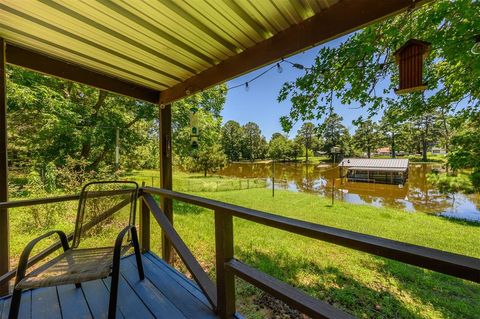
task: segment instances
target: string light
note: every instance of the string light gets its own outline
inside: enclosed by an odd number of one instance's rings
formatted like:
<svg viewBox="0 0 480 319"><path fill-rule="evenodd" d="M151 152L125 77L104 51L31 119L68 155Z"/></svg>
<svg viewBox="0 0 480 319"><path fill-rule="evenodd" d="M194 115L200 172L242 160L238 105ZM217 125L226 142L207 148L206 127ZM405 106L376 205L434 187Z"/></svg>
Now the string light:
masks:
<svg viewBox="0 0 480 319"><path fill-rule="evenodd" d="M264 71L256 76L245 82L237 85L226 88L226 91L228 91L242 87L248 92L250 88L249 84L263 76L275 68L278 73L283 73L282 63L288 63L294 68L305 71L310 71L314 68L310 67L307 67L299 63L293 62L282 58L281 61L274 64ZM469 36L462 39L454 42L447 46L448 47L455 45L457 45L461 42L467 41L471 41L472 38L475 39L475 44L470 51L474 54L480 54L480 35L476 35L474 36ZM349 66L341 68L347 70L352 69L363 69L373 67L377 67L377 70L381 71L385 69L387 66L395 63L395 61L388 62L378 63L373 66L371 65ZM328 71L337 71L333 68L325 68L320 70L321 73L324 73ZM431 49L430 52L437 50L441 50L445 48L445 46L433 49Z"/></svg>
<svg viewBox="0 0 480 319"><path fill-rule="evenodd" d="M293 63L292 66L300 70L304 70L305 68L304 66L298 63Z"/></svg>
<svg viewBox="0 0 480 319"><path fill-rule="evenodd" d="M279 64L281 63L277 63L276 65L277 67L277 71L278 73L282 73L283 71L283 69L281 65Z"/></svg>

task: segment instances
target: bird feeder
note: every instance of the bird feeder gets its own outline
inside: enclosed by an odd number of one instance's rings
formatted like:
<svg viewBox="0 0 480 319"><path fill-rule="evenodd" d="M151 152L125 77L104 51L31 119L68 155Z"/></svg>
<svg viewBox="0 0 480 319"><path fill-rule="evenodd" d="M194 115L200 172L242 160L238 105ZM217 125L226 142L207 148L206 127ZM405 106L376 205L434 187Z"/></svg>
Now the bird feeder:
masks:
<svg viewBox="0 0 480 319"><path fill-rule="evenodd" d="M399 67L399 88L395 92L400 95L412 92L426 91L427 87L423 80L423 66L424 60L430 49L430 43L415 39L410 39L394 53L395 59Z"/></svg>
<svg viewBox="0 0 480 319"><path fill-rule="evenodd" d="M194 149L198 149L198 139L199 135L198 120L198 110L195 106L190 109L190 135L191 147Z"/></svg>

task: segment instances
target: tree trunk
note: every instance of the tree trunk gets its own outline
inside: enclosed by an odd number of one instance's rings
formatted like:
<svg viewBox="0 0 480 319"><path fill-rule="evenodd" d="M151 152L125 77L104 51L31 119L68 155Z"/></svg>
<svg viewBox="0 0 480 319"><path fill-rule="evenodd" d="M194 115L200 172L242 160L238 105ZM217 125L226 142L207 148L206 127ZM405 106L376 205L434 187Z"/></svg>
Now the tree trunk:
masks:
<svg viewBox="0 0 480 319"><path fill-rule="evenodd" d="M395 143L395 135L392 131L391 149L392 158L396 158Z"/></svg>
<svg viewBox="0 0 480 319"><path fill-rule="evenodd" d="M367 149L367 156L370 160L371 156L371 149L369 146Z"/></svg>
<svg viewBox="0 0 480 319"><path fill-rule="evenodd" d="M204 169L204 177L207 177L207 169Z"/></svg>
<svg viewBox="0 0 480 319"><path fill-rule="evenodd" d="M308 162L309 158L308 160L308 147L306 147L306 153L305 154L306 158L306 162Z"/></svg>
<svg viewBox="0 0 480 319"><path fill-rule="evenodd" d="M422 137L422 160L423 162L427 162L428 158L427 160L427 147L428 149L427 141L424 135Z"/></svg>

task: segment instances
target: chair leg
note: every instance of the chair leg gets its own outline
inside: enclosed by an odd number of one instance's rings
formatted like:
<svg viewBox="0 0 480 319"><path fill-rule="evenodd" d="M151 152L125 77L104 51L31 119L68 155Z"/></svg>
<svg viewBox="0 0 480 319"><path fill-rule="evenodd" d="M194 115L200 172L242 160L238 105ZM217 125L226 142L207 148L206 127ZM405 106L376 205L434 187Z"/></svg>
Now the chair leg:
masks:
<svg viewBox="0 0 480 319"><path fill-rule="evenodd" d="M142 280L144 280L144 272L142 259L140 250L139 245L137 233L135 228L132 228L132 240L134 248L136 259L137 267L139 275L139 279Z"/></svg>
<svg viewBox="0 0 480 319"><path fill-rule="evenodd" d="M22 294L22 290L18 289L14 289L11 301L10 309L8 319L17 319L19 313L20 305Z"/></svg>
<svg viewBox="0 0 480 319"><path fill-rule="evenodd" d="M109 307L108 318L111 319L115 319L116 315L118 293L120 266L120 262L119 258L114 258L114 260L112 268L111 283L110 294Z"/></svg>

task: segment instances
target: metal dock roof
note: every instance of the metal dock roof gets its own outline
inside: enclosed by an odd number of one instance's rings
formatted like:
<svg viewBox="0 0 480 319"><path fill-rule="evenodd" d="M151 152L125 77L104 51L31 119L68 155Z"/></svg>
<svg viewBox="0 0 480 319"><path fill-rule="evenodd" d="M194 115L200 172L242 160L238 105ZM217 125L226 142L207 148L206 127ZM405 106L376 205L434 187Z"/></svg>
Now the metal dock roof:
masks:
<svg viewBox="0 0 480 319"><path fill-rule="evenodd" d="M356 158L346 158L338 165L351 169L361 169L370 170L374 169L390 171L404 171L408 169L409 159L378 159Z"/></svg>

